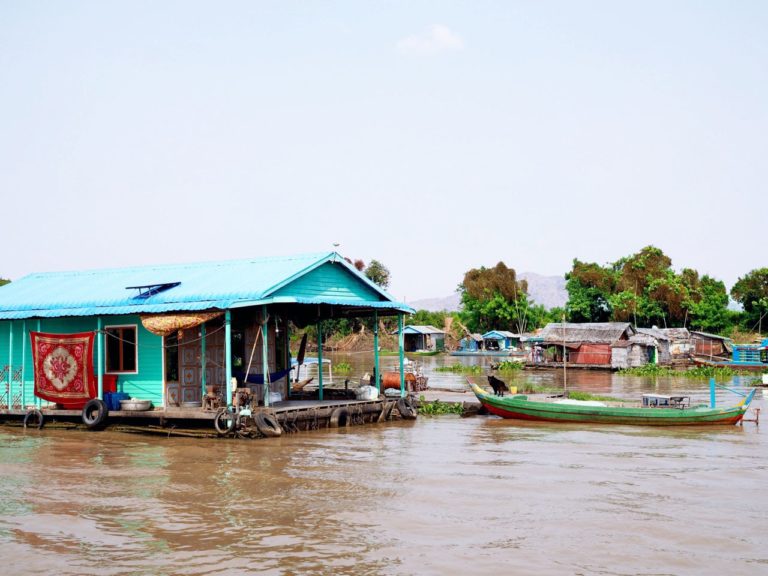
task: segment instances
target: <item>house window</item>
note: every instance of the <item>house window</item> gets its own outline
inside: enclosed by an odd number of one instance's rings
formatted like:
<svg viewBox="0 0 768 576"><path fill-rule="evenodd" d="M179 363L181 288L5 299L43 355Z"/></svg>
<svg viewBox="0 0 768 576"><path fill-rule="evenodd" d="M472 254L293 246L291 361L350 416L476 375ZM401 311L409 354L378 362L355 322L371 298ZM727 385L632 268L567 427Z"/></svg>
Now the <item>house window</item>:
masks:
<svg viewBox="0 0 768 576"><path fill-rule="evenodd" d="M106 373L137 373L137 327L135 326L114 326L105 328L106 334Z"/></svg>

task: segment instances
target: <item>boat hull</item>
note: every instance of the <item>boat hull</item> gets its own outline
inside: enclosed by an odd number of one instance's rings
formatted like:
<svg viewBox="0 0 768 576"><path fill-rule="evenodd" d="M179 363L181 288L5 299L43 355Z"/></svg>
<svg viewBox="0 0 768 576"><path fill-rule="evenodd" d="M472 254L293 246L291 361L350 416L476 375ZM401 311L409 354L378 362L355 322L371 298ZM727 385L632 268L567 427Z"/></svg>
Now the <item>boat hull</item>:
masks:
<svg viewBox="0 0 768 576"><path fill-rule="evenodd" d="M732 425L738 423L743 417L749 404L724 408L690 408L686 409L595 406L585 406L531 401L519 396L498 397L487 394L474 384L473 391L483 406L491 413L503 418L547 422L660 426Z"/></svg>
<svg viewBox="0 0 768 576"><path fill-rule="evenodd" d="M513 351L510 350L492 351L481 350L477 351L471 351L458 350L450 352L450 356L464 356L497 357L507 357L515 355Z"/></svg>
<svg viewBox="0 0 768 576"><path fill-rule="evenodd" d="M765 372L768 371L768 364L760 362L738 362L716 361L712 361L699 358L693 358L693 362L698 366L702 366L718 368L729 368L734 370L755 371L761 371Z"/></svg>

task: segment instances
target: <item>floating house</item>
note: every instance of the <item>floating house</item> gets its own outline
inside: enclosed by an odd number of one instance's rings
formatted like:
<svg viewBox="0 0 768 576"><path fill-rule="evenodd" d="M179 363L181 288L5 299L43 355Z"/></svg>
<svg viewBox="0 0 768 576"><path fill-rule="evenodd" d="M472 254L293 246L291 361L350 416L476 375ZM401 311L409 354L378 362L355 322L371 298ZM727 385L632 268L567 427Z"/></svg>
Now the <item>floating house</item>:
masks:
<svg viewBox="0 0 768 576"><path fill-rule="evenodd" d="M466 336L459 341L459 348L454 352L460 352L469 353L482 351L484 343L483 338L481 334L473 333Z"/></svg>
<svg viewBox="0 0 768 576"><path fill-rule="evenodd" d="M520 345L521 339L521 335L507 331L493 330L482 335L485 350L494 350L498 351L503 350L510 350L517 349Z"/></svg>
<svg viewBox="0 0 768 576"><path fill-rule="evenodd" d="M50 385L49 395L56 404L65 405L72 393L101 398L109 391L151 401L155 407L199 407L203 396L212 389L229 402L233 385L250 388L258 403L267 406L276 398L291 398L288 374L290 369L289 326L317 325L319 360L322 364L322 321L330 318L398 316L402 333L403 316L414 310L395 300L335 252L295 256L87 271L32 274L0 288L0 390L4 390L0 408L24 408L41 401L35 397L35 386L43 381ZM323 401L323 378L320 370L317 399ZM401 369L401 389L404 396L404 381ZM402 364L403 338L399 338ZM375 369L379 372L376 346Z"/></svg>
<svg viewBox="0 0 768 576"><path fill-rule="evenodd" d="M404 344L404 348L406 352L438 352L445 349L445 332L431 325L408 325L403 328Z"/></svg>
<svg viewBox="0 0 768 576"><path fill-rule="evenodd" d="M741 364L761 364L768 368L768 339L763 339L760 344L733 344L733 362Z"/></svg>
<svg viewBox="0 0 768 576"><path fill-rule="evenodd" d="M656 340L657 356L657 364L666 365L680 363L688 363L693 350L693 345L690 333L687 328L659 328L655 326L651 328L637 328L638 334L650 336Z"/></svg>
<svg viewBox="0 0 768 576"><path fill-rule="evenodd" d="M763 383L768 383L768 339L763 339L760 344L737 344L729 343L732 348L732 357L729 359L724 359L720 357L711 357L705 354L698 355L694 358L694 362L699 365L719 367L725 367L740 370L752 370L764 372L763 379Z"/></svg>
<svg viewBox="0 0 768 576"><path fill-rule="evenodd" d="M611 346L611 367L614 369L624 369L638 367L648 364L655 364L659 363L659 341L656 337L646 334L638 333L631 336L627 339L621 339L615 342Z"/></svg>
<svg viewBox="0 0 768 576"><path fill-rule="evenodd" d="M560 364L564 361L563 352L565 348L565 360L569 366L596 367L611 368L613 348L617 342L627 341L637 333L630 323L608 322L606 323L550 323L538 335L536 347L540 348L539 352L534 351L534 364Z"/></svg>
<svg viewBox="0 0 768 576"><path fill-rule="evenodd" d="M733 341L729 338L718 335L696 331L691 331L691 351L694 356L711 360L730 361L733 350Z"/></svg>

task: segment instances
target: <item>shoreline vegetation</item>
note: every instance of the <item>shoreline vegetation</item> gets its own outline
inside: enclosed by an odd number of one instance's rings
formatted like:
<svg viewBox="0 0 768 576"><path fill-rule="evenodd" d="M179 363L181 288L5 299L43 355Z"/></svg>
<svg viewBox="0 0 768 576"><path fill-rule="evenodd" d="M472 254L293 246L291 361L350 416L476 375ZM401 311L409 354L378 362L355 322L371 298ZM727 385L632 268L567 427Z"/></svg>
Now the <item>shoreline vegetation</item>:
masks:
<svg viewBox="0 0 768 576"><path fill-rule="evenodd" d="M729 379L735 376L755 376L754 372L743 370L739 370L728 367L700 366L687 369L677 369L673 367L663 366L653 364L649 364L644 366L618 370L617 374L631 376L654 377L678 377L694 379L708 379L713 377L717 379Z"/></svg>

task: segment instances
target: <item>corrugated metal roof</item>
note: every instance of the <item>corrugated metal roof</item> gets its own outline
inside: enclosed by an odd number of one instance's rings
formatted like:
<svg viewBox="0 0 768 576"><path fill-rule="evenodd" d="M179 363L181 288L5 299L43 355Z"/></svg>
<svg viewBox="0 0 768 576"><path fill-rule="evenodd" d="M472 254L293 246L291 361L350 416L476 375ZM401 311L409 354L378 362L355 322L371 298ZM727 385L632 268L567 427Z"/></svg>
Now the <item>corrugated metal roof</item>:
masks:
<svg viewBox="0 0 768 576"><path fill-rule="evenodd" d="M612 343L620 339L626 331L628 337L636 333L630 323L607 322L605 323L549 323L542 331L540 335L544 342L551 343L573 342L596 343Z"/></svg>
<svg viewBox="0 0 768 576"><path fill-rule="evenodd" d="M18 319L36 317L85 316L203 310L209 308L223 309L261 304L282 303L323 304L397 310L412 313L411 307L398 302L334 252L292 256L171 265L158 265L116 269L32 274L0 288L0 319ZM354 296L344 298L322 297L313 298L293 297L284 288L293 281L328 263L343 267L359 282L371 288L376 300ZM129 286L144 286L178 283L178 285L148 297L139 297L139 289L125 289ZM272 297L279 289L281 295Z"/></svg>
<svg viewBox="0 0 768 576"><path fill-rule="evenodd" d="M404 327L403 332L405 334L421 334L425 335L434 334L444 334L444 331L430 325L409 325ZM393 332L397 334L397 331Z"/></svg>
<svg viewBox="0 0 768 576"><path fill-rule="evenodd" d="M690 336L689 331L685 328L660 328L654 327L652 328L637 328L637 333L650 335L660 340L674 341L688 340Z"/></svg>
<svg viewBox="0 0 768 576"><path fill-rule="evenodd" d="M485 339L516 338L520 338L520 335L507 331L497 330L493 330L485 333L482 337Z"/></svg>

